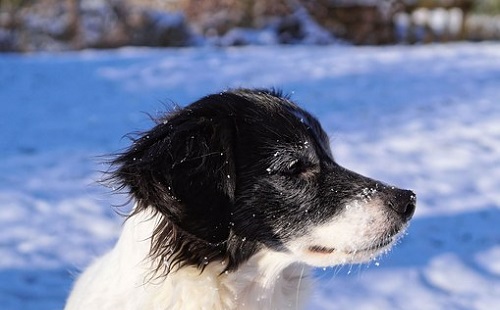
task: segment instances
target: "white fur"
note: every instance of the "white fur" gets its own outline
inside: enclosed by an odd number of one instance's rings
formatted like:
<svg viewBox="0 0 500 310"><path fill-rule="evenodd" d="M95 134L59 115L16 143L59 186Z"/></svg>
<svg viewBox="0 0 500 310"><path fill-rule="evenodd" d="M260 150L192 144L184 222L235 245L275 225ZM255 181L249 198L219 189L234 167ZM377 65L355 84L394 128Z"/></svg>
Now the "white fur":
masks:
<svg viewBox="0 0 500 310"><path fill-rule="evenodd" d="M386 210L384 203L380 198L371 198L371 193L365 195L344 205L344 210L324 224L313 227L302 237L289 241L286 246L299 260L313 266L324 267L352 263L360 263L372 260L382 253L388 251L404 231L405 227L401 228L398 234L392 236L389 229L394 226L390 223L395 220ZM311 246L319 246L330 250L330 253L323 253L311 250ZM388 244L379 247L383 242Z"/></svg>
<svg viewBox="0 0 500 310"><path fill-rule="evenodd" d="M222 273L224 266L222 262L214 262L207 265L203 273L194 267L184 267L170 273L165 277L156 277L151 273L155 263L149 258L149 254L152 232L161 215L153 215L144 211L133 216L125 223L122 234L115 247L108 253L94 262L78 279L66 305L66 310L75 310L80 309L91 310L106 309L117 310L194 309L205 309L209 310L226 309L261 309L298 309L302 307L310 285L308 277L309 269L306 265L298 264L288 255L268 250L262 250L252 257L235 271Z"/></svg>

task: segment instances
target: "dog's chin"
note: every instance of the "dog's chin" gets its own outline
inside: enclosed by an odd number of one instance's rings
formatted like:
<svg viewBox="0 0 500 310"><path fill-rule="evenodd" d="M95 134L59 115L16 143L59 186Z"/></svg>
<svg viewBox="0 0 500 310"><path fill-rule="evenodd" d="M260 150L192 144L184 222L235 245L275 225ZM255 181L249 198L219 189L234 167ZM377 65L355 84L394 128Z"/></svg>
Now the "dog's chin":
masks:
<svg viewBox="0 0 500 310"><path fill-rule="evenodd" d="M403 229L395 235L380 239L370 244L365 244L357 246L345 247L336 247L329 245L305 245L299 248L295 248L294 251L299 260L313 267L329 267L338 265L349 264L367 263L376 259L382 255L388 253L393 246L401 237L405 229Z"/></svg>

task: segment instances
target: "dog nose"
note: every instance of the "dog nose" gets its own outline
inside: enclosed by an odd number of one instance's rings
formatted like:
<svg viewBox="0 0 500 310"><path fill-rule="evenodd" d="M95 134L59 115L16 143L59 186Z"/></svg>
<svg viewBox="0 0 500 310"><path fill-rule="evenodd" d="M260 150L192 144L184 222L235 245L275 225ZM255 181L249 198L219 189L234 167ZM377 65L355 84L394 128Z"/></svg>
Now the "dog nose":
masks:
<svg viewBox="0 0 500 310"><path fill-rule="evenodd" d="M416 207L416 196L414 192L410 190L393 189L394 193L393 194L393 198L389 200L389 204L390 208L397 212L402 217L405 222L411 219L415 211Z"/></svg>

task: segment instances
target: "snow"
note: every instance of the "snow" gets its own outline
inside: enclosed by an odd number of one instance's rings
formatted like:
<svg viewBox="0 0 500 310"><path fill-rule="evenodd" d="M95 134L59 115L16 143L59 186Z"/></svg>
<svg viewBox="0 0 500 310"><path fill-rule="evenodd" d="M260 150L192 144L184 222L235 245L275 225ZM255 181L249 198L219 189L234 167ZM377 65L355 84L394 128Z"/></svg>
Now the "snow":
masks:
<svg viewBox="0 0 500 310"><path fill-rule="evenodd" d="M371 264L319 269L315 271L316 288L308 309L494 309L500 302L500 107L500 43L443 45L374 47L326 46L269 46L219 49L214 48L157 49L127 48L111 51L86 51L56 54L0 55L0 133L0 295L1 309L60 309L80 268L112 246L118 235L123 218L117 212L126 212L128 207L116 207L126 202L126 197L112 194L98 183L107 167L105 157L129 144L123 134L148 128L152 123L146 113L156 115L174 103L186 104L206 94L230 87L280 87L320 119L331 137L333 150L338 162L349 168L396 185L415 190L418 196L417 212L406 235L393 251Z"/></svg>

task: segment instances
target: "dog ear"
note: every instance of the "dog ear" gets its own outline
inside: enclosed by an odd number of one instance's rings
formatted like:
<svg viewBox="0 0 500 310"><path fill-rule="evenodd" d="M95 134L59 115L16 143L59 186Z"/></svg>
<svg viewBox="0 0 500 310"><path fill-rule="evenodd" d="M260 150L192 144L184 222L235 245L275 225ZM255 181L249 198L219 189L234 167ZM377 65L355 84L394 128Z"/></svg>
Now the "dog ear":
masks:
<svg viewBox="0 0 500 310"><path fill-rule="evenodd" d="M151 130L141 135L128 150L117 157L113 163L116 167L113 178L130 191L131 196L138 201L134 212L139 212L147 208L152 208L163 215L163 220L158 225L152 237L152 256L183 264L197 265L202 267L212 260L223 256L230 229L230 214L234 201L235 179L235 170L233 156L233 121L227 117L208 116L200 109L188 108L172 114L160 122Z"/></svg>

